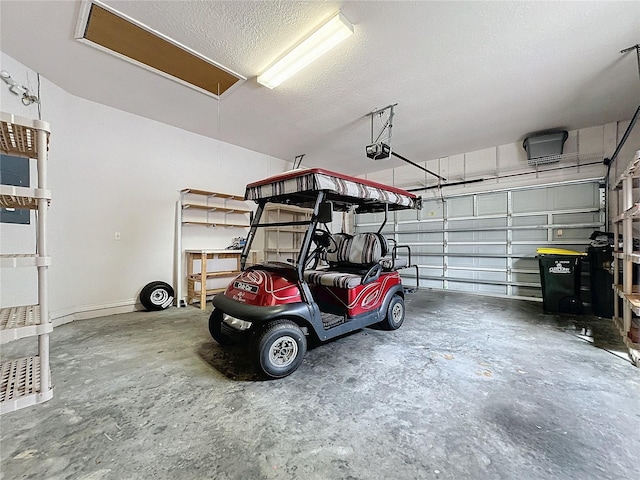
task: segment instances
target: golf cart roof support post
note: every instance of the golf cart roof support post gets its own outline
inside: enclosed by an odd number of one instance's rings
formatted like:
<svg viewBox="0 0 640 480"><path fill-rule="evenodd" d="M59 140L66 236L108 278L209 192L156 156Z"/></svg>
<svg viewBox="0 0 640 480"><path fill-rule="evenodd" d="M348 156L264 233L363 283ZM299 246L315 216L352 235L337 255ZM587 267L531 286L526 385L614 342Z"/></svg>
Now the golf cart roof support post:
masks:
<svg viewBox="0 0 640 480"><path fill-rule="evenodd" d="M298 257L296 267L300 278L302 281L305 261L309 252L314 232L318 222L318 215L320 206L324 200L326 195L324 191L318 191L314 206L312 215L309 223L309 227L305 233Z"/></svg>
<svg viewBox="0 0 640 480"><path fill-rule="evenodd" d="M298 274L299 283L301 288L301 292L305 299L309 303L314 303L310 290L304 279L303 271L312 240L315 229L318 223L318 216L320 207L326 197L326 192L320 190L317 195L309 227L305 233L297 261L296 269Z"/></svg>
<svg viewBox="0 0 640 480"><path fill-rule="evenodd" d="M381 225L377 232L379 235L382 231L382 229L383 229L387 222L388 216L388 204L385 204L384 209L384 220Z"/></svg>
<svg viewBox="0 0 640 480"><path fill-rule="evenodd" d="M261 218L264 207L264 202L259 202L253 220L241 256L241 271L245 270L246 263L250 250L259 222Z"/></svg>

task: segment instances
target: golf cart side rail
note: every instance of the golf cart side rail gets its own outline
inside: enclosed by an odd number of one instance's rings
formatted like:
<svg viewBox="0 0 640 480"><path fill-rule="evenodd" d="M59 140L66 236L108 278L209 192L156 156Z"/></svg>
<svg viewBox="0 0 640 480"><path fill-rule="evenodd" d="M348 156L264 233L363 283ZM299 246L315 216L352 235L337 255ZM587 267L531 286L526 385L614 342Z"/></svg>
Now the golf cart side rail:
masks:
<svg viewBox="0 0 640 480"><path fill-rule="evenodd" d="M253 200L260 204L265 201L311 207L315 202L315 192L324 191L328 200L334 202L336 210L345 210L356 204L358 213L373 212L378 212L386 210L421 209L422 205L421 197L401 189L362 179L317 168L288 171L247 185L245 193L245 200Z"/></svg>

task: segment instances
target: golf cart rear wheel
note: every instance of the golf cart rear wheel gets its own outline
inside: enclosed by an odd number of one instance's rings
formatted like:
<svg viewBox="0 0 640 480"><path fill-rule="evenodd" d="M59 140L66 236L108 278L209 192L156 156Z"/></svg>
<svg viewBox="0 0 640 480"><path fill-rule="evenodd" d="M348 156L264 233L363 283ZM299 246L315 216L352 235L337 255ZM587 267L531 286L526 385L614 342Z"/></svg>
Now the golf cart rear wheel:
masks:
<svg viewBox="0 0 640 480"><path fill-rule="evenodd" d="M209 318L209 331L213 339L219 344L224 346L237 344L238 342L234 339L222 332L222 328L223 312L217 309L214 309Z"/></svg>
<svg viewBox="0 0 640 480"><path fill-rule="evenodd" d="M387 330L395 330L399 328L402 324L404 320L405 314L405 308L404 299L399 295L394 295L391 299L387 309L387 313L385 318L380 324Z"/></svg>
<svg viewBox="0 0 640 480"><path fill-rule="evenodd" d="M168 283L160 281L154 281L144 286L140 294L140 302L147 310L154 311L162 310L168 307L173 303L174 295L174 289Z"/></svg>
<svg viewBox="0 0 640 480"><path fill-rule="evenodd" d="M289 375L295 371L300 365L306 352L307 344L305 335L297 324L288 320L277 320L268 323L256 339L255 346L256 363L260 371L269 378L281 378Z"/></svg>

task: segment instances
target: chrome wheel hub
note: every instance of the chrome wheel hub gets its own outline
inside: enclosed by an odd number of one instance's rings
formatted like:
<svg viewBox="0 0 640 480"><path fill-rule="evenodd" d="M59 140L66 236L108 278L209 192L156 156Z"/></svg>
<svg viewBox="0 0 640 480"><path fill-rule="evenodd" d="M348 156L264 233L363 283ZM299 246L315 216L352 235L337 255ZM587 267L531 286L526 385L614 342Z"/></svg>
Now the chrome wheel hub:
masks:
<svg viewBox="0 0 640 480"><path fill-rule="evenodd" d="M295 359L298 353L298 345L296 341L293 337L287 335L281 337L272 344L269 350L269 358L271 363L279 367L285 367L290 365Z"/></svg>

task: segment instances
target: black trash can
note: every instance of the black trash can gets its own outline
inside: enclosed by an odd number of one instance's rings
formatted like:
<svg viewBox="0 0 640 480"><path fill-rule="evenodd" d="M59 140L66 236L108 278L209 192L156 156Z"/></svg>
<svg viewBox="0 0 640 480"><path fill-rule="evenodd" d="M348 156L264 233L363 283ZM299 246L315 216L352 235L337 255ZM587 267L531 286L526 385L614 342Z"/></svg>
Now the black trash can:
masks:
<svg viewBox="0 0 640 480"><path fill-rule="evenodd" d="M613 288L613 275L611 271L611 266L613 259L613 246L591 246L587 249L589 265L589 270L591 281L591 294L592 310L594 315L605 318L613 318L614 299Z"/></svg>
<svg viewBox="0 0 640 480"><path fill-rule="evenodd" d="M582 313L583 305L580 298L581 274L581 261L583 253L568 250L551 248L537 248L542 289L543 305L544 312L557 313L578 314Z"/></svg>

